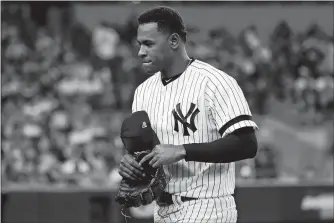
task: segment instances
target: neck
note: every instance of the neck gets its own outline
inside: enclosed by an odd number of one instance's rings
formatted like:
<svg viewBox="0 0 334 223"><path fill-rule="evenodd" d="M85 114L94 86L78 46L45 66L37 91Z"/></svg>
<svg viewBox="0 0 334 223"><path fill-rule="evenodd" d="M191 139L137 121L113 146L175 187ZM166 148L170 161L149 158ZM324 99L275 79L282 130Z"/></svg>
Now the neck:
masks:
<svg viewBox="0 0 334 223"><path fill-rule="evenodd" d="M183 72L187 67L189 63L190 59L186 52L182 52L179 56L175 57L173 57L171 61L169 66L161 71L162 76L167 79L177 75Z"/></svg>

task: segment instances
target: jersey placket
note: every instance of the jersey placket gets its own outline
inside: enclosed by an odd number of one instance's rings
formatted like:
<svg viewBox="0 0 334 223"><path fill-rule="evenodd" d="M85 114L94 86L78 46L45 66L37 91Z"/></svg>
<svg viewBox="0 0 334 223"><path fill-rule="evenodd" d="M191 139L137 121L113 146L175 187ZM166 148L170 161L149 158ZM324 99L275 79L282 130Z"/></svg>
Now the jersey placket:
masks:
<svg viewBox="0 0 334 223"><path fill-rule="evenodd" d="M163 86L165 85L161 84L160 95L161 99L159 107L159 114L161 114L161 117L158 122L159 122L162 138L162 144L169 144L168 129L167 130L168 120L168 116L169 110L168 106L170 102L168 101L171 100L170 95L168 95L168 91L170 87L173 83L168 83L170 84ZM171 177L172 170L170 166L171 165L167 165L165 169L167 169L169 177L170 176ZM168 189L169 185L169 183L167 186Z"/></svg>

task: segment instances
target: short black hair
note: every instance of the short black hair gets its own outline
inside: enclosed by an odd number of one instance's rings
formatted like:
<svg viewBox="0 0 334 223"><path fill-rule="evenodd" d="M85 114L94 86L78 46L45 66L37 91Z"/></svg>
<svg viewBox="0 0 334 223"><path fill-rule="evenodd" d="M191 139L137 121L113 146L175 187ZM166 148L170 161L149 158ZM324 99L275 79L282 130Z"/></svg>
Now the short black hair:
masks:
<svg viewBox="0 0 334 223"><path fill-rule="evenodd" d="M181 38L184 42L186 42L187 36L187 34L184 22L181 16L176 10L169 7L164 6L160 6L148 10L144 12L138 17L138 22L140 26L140 24L151 23L157 23L158 27L158 29L165 30L166 30L172 33L177 33Z"/></svg>

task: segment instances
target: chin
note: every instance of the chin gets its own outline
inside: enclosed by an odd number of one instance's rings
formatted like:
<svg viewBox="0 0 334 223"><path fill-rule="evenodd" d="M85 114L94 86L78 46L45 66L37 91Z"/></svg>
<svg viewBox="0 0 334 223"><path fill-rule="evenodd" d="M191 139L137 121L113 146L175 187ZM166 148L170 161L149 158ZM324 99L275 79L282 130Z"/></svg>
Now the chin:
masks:
<svg viewBox="0 0 334 223"><path fill-rule="evenodd" d="M153 70L146 70L146 71L149 75L153 75L159 71Z"/></svg>
<svg viewBox="0 0 334 223"><path fill-rule="evenodd" d="M144 69L148 74L152 75L159 71L160 70L155 67L149 66L143 66Z"/></svg>

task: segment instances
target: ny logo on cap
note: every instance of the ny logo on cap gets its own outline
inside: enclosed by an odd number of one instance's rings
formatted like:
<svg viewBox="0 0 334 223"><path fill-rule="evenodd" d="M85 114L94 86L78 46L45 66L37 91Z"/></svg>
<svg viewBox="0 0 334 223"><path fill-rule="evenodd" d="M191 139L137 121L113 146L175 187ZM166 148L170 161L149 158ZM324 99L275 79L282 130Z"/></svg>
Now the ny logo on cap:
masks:
<svg viewBox="0 0 334 223"><path fill-rule="evenodd" d="M180 103L179 102L176 106L176 112L174 108L172 112L173 114L175 123L174 130L177 132L179 132L178 122L180 122L183 126L183 135L185 136L189 136L188 128L194 132L198 131L195 125L195 118L198 114L200 112L198 108L197 107L195 111L196 104L192 103L186 115L184 116L182 112L180 107ZM187 122L187 120L190 115L190 123Z"/></svg>
<svg viewBox="0 0 334 223"><path fill-rule="evenodd" d="M146 128L147 126L146 122L144 121L142 124L142 128Z"/></svg>

